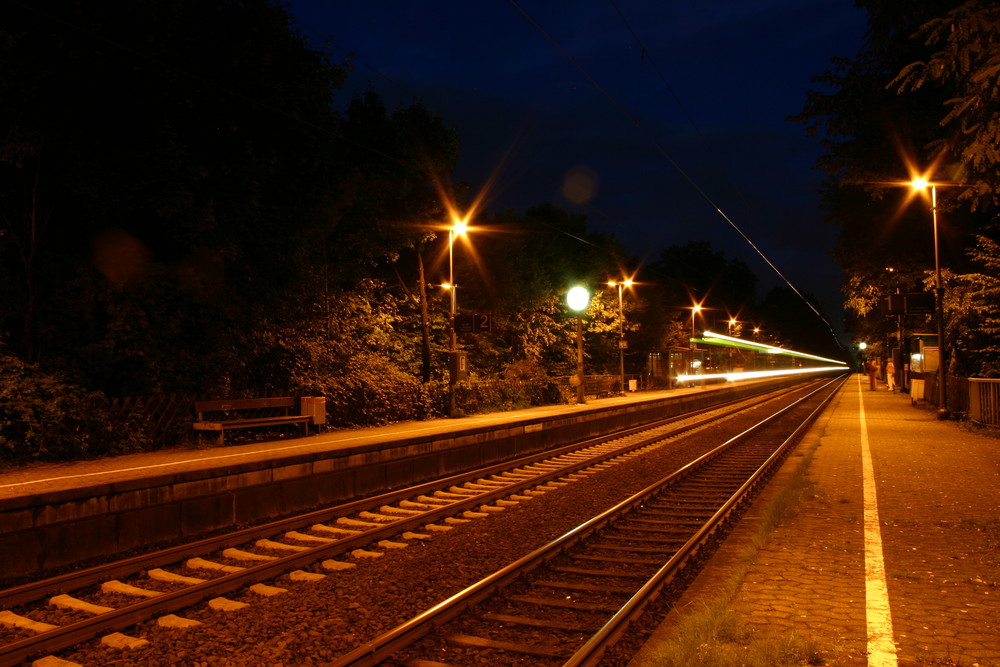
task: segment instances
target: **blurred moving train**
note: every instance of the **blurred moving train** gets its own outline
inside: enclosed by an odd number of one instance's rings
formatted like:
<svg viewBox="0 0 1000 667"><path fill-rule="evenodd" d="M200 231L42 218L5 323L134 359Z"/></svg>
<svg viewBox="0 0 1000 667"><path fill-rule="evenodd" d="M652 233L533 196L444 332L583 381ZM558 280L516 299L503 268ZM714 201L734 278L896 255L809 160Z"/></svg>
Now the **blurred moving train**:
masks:
<svg viewBox="0 0 1000 667"><path fill-rule="evenodd" d="M744 379L819 372L846 372L851 369L846 362L703 330L692 338L690 348L675 348L670 351L668 365L665 370L659 359L650 359L649 375L668 370L670 386L682 386L709 381L723 382Z"/></svg>

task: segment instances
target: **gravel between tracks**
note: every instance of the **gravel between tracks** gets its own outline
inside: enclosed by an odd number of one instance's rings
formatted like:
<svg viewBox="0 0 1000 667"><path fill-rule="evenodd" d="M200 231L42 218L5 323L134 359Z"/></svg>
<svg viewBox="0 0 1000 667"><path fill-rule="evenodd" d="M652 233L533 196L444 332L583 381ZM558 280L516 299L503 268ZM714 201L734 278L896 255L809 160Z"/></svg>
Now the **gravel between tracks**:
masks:
<svg viewBox="0 0 1000 667"><path fill-rule="evenodd" d="M59 656L84 665L188 665L197 666L268 665L320 665L408 619L643 488L719 442L707 429L663 446L645 456L621 464L488 517L474 520L421 542L411 541L408 549L386 550L381 558L358 560L356 569L332 573L316 583L292 582L286 575L266 583L288 589L289 593L263 598L244 590L227 597L252 604L236 612L213 611L204 603L180 614L206 623L186 630L162 628L151 622L127 630L126 634L150 640L148 647L124 650L112 649L93 642ZM750 418L740 416L737 421L750 423Z"/></svg>

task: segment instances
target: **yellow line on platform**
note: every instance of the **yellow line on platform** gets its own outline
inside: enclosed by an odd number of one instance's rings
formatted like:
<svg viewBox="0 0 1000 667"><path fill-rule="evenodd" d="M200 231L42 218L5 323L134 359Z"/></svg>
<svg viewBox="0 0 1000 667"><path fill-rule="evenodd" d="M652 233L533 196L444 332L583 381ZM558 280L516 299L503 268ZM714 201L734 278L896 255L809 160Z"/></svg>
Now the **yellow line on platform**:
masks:
<svg viewBox="0 0 1000 667"><path fill-rule="evenodd" d="M893 628L886 580L874 474L868 436L868 431L864 407L862 376L858 377L859 412L864 498L864 534L866 590L866 615L868 639L868 665L875 667L893 667L897 666L896 646L893 640Z"/></svg>

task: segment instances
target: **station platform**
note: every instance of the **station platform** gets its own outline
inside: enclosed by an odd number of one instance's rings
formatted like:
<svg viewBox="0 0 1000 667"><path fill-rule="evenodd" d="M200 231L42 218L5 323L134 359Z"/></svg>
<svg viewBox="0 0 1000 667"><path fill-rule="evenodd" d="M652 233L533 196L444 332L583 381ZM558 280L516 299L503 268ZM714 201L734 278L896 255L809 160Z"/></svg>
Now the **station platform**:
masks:
<svg viewBox="0 0 1000 667"><path fill-rule="evenodd" d="M1000 440L954 421L937 421L934 410L913 405L909 395L870 389L867 377L856 375L850 378L731 536L714 555L691 588L633 661L631 667L673 664L662 657L672 649L687 655L686 664L773 664L735 660L740 656L771 656L775 664L782 651L799 650L798 660L780 664L865 665L1000 665ZM769 512L791 497L793 504L772 530L767 530ZM706 610L715 610L714 622L705 623Z"/></svg>
<svg viewBox="0 0 1000 667"><path fill-rule="evenodd" d="M57 494L98 485L125 482L156 476L196 472L288 457L324 453L403 441L524 421L541 420L624 405L653 401L705 389L640 392L616 397L592 399L583 404L557 405L461 417L406 422L374 427L327 431L306 437L220 446L184 447L79 461L29 464L0 470L0 499Z"/></svg>
<svg viewBox="0 0 1000 667"><path fill-rule="evenodd" d="M374 428L328 431L312 436L247 444L202 445L82 461L14 467L0 471L0 567L0 583L41 572L53 572L117 554L173 543L180 539L262 522L281 516L347 502L528 456L571 442L580 442L623 429L795 384L795 379L774 378L592 399L583 404L548 406L459 418L409 422Z"/></svg>

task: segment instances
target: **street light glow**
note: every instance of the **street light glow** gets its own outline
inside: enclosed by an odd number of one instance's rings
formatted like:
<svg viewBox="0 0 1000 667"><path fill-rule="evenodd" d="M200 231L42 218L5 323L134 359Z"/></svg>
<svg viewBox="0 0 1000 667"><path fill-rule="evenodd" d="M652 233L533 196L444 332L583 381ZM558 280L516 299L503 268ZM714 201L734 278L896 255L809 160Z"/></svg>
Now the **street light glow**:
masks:
<svg viewBox="0 0 1000 667"><path fill-rule="evenodd" d="M567 303L570 308L575 311L581 311L586 309L590 300L590 295L587 289L581 286L572 287L567 294Z"/></svg>

